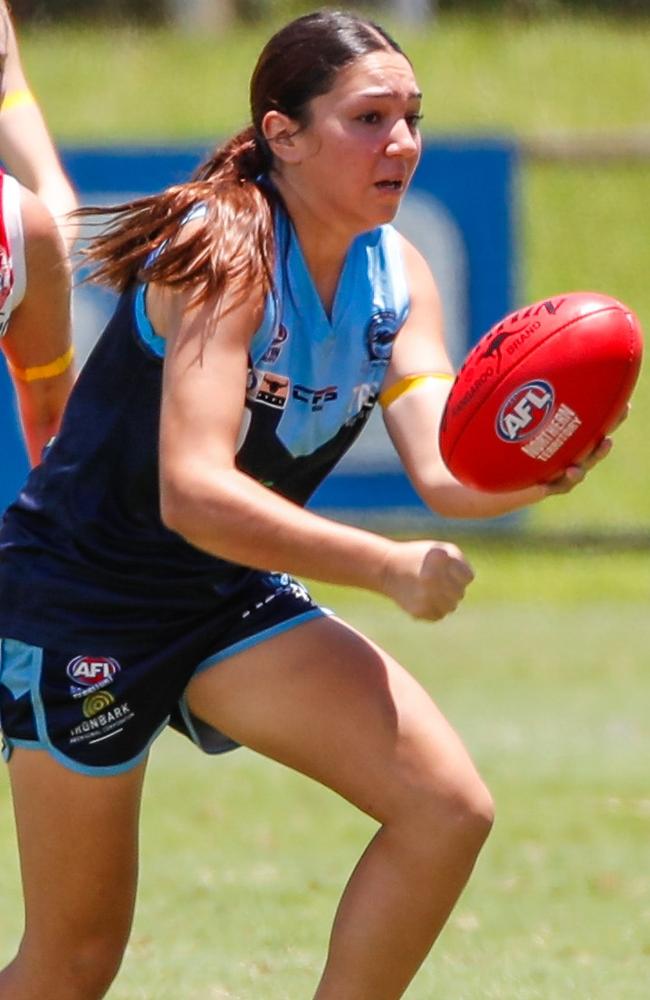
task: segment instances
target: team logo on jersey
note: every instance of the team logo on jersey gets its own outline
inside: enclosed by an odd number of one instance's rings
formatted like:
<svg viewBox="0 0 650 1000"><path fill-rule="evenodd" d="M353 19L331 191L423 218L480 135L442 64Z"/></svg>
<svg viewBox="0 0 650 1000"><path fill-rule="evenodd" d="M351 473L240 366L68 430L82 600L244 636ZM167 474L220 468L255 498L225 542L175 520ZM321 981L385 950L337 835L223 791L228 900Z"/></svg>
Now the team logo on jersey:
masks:
<svg viewBox="0 0 650 1000"><path fill-rule="evenodd" d="M115 659L108 657L77 656L69 662L66 668L66 674L73 683L70 690L74 698L85 697L110 685L121 668L119 664Z"/></svg>
<svg viewBox="0 0 650 1000"><path fill-rule="evenodd" d="M390 361L394 341L398 331L398 321L396 313L391 310L385 310L376 313L370 320L366 333L367 347L371 361L378 361L385 362Z"/></svg>
<svg viewBox="0 0 650 1000"><path fill-rule="evenodd" d="M285 409L289 397L290 381L286 376L255 370L252 379L249 374L249 381L250 387L247 394L249 400L279 409Z"/></svg>
<svg viewBox="0 0 650 1000"><path fill-rule="evenodd" d="M280 325L278 330L273 339L266 352L261 359L263 363L274 364L278 359L284 345L288 339L288 332L284 325Z"/></svg>
<svg viewBox="0 0 650 1000"><path fill-rule="evenodd" d="M552 385L544 380L538 379L521 385L509 395L499 410L496 421L496 430L499 437L508 443L519 443L528 439L542 428L553 408L555 394Z"/></svg>

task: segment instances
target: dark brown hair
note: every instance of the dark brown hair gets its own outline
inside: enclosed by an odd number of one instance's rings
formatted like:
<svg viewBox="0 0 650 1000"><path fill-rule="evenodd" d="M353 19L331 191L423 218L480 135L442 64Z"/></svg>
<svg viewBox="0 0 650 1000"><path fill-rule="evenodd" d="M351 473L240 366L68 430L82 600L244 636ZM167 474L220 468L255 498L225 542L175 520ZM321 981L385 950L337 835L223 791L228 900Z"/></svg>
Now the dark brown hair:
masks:
<svg viewBox="0 0 650 1000"><path fill-rule="evenodd" d="M309 102L330 90L340 70L368 53L384 49L403 53L395 41L379 26L351 13L323 10L299 17L278 31L263 49L252 76L250 88L251 125L214 150L189 181L136 201L107 208L83 208L77 214L83 216L113 217L82 253L94 266L90 279L121 291L134 280L155 281L175 287L194 287L199 302L214 296L217 303L229 283L243 291L261 278L267 290L271 285L273 262L273 186L258 181L273 168L272 154L262 132L262 121L269 110L279 110L305 128L309 121ZM206 205L202 226L187 240L173 240L187 214L199 203Z"/></svg>

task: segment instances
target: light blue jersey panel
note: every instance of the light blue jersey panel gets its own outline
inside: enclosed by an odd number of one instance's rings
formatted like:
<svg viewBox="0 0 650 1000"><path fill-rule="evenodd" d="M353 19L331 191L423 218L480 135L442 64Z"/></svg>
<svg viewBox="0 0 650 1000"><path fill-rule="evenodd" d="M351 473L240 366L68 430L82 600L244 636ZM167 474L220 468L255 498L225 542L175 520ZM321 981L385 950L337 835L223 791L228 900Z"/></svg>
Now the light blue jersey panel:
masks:
<svg viewBox="0 0 650 1000"><path fill-rule="evenodd" d="M238 466L260 482L303 504L356 439L376 402L391 358L394 341L408 314L410 301L399 237L392 226L386 225L358 237L352 244L344 262L331 313L328 317L310 275L292 223L282 207L275 210L275 253L274 290L267 296L264 318L250 345L246 406L237 455ZM138 286L134 300L136 336L147 352L162 361L166 342L155 334L146 314L146 286ZM198 205L187 219L198 217L206 208Z"/></svg>
<svg viewBox="0 0 650 1000"><path fill-rule="evenodd" d="M282 411L274 432L292 456L308 456L334 438L342 427L349 425L378 397L392 352L394 338L408 315L409 296L399 238L392 226L384 226L358 237L350 248L343 267L330 317L325 311L303 257L293 226L284 212L276 212L276 296L269 296L264 322L252 341L249 403Z"/></svg>

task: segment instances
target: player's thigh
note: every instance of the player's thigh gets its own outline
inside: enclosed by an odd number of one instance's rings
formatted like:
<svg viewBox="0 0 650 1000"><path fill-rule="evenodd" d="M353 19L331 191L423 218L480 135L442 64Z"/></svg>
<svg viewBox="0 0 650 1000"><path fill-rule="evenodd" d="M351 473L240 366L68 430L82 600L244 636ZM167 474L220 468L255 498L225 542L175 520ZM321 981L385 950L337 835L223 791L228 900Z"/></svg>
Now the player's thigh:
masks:
<svg viewBox="0 0 650 1000"><path fill-rule="evenodd" d="M306 774L331 787L382 822L409 803L448 806L463 798L475 802L487 794L462 743L422 686L390 656L353 629L334 618L320 618L273 637L198 674L188 686L187 699L192 713L237 741Z"/></svg>
<svg viewBox="0 0 650 1000"><path fill-rule="evenodd" d="M137 877L137 834L144 763L124 773L104 776L88 776L65 767L44 751L15 748L9 766L25 900L27 936L52 941L58 937L72 948L88 937L113 933L117 939L125 937L131 922Z"/></svg>

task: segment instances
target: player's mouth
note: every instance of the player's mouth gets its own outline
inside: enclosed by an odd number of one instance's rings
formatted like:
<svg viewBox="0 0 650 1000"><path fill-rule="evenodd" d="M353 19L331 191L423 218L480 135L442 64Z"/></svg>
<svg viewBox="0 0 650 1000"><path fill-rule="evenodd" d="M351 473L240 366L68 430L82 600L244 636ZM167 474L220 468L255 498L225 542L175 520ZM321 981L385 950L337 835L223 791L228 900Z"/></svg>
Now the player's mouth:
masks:
<svg viewBox="0 0 650 1000"><path fill-rule="evenodd" d="M385 179L387 180L382 180L375 183L376 188L382 191L391 191L397 193L401 193L405 188L405 183L403 179Z"/></svg>

